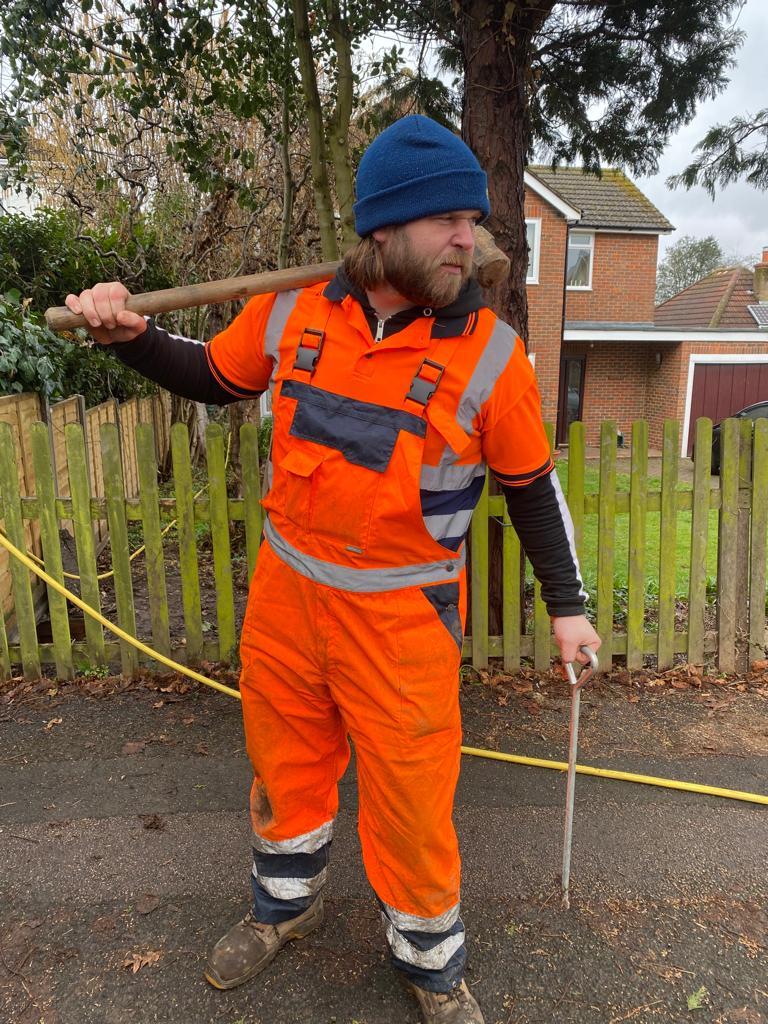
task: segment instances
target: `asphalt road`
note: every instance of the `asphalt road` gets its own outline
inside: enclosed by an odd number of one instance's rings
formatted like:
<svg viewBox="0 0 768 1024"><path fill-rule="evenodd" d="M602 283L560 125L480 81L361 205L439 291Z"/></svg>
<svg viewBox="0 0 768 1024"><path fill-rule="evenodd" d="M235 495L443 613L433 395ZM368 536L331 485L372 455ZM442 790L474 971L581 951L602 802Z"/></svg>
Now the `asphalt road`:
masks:
<svg viewBox="0 0 768 1024"><path fill-rule="evenodd" d="M141 689L94 698L76 693L20 697L0 709L0 1021L15 1024L384 1024L417 1022L415 1007L389 968L376 904L362 871L356 834L354 773L345 776L328 893L324 928L282 952L267 974L229 994L213 991L200 976L208 948L247 907L249 856L246 804L248 773L236 703L211 692L167 693ZM578 780L570 912L561 910L558 883L564 799L564 775L465 757L456 814L464 864L463 901L471 964L468 977L490 1024L701 1022L764 1024L768 1019L768 808L583 777ZM582 762L768 793L768 699L757 691L647 691L630 703L621 687L606 687L584 696ZM464 684L466 742L561 760L566 755L567 705L556 691L529 694Z"/></svg>

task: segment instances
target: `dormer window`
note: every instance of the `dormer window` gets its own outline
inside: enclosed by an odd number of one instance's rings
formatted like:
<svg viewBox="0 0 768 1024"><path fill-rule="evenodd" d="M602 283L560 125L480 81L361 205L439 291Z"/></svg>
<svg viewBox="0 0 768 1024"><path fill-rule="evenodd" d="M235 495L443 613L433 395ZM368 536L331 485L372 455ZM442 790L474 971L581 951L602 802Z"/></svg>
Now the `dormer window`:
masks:
<svg viewBox="0 0 768 1024"><path fill-rule="evenodd" d="M592 272L594 249L594 233L590 232L572 230L569 234L566 276L566 284L568 289L579 290L590 290L592 286Z"/></svg>

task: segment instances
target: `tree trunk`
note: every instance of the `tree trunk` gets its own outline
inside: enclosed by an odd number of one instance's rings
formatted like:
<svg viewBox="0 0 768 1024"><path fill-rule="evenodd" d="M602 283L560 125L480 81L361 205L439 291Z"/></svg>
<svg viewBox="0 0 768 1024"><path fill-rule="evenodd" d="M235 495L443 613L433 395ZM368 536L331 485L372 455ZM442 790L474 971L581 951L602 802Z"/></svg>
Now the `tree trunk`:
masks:
<svg viewBox="0 0 768 1024"><path fill-rule="evenodd" d="M528 78L530 71L532 37L554 7L554 0L537 0L535 8L502 0L459 0L459 26L465 74L461 133L487 172L491 213L487 226L500 249L511 259L510 276L489 292L489 303L496 313L513 327L527 344L528 332L528 310L526 290L528 255L524 210L524 175L530 144L530 123L528 107ZM502 526L492 521L489 525L489 628L492 635L502 633ZM522 596L525 564L522 558L520 587ZM499 493L498 484L491 480L491 493ZM521 617L524 621L524 603L521 599Z"/></svg>
<svg viewBox="0 0 768 1024"><path fill-rule="evenodd" d="M338 249L334 216L327 170L327 156L321 103L318 90L309 26L306 0L292 0L296 42L309 128L311 160L315 202L320 232L322 253L324 261L332 261L338 259Z"/></svg>
<svg viewBox="0 0 768 1024"><path fill-rule="evenodd" d="M283 175L283 205L277 258L279 270L287 267L289 254L293 209L295 194L295 182L290 160L289 142L290 134L289 113L291 85L286 81L283 88L282 101L282 132L280 142L280 152Z"/></svg>
<svg viewBox="0 0 768 1024"><path fill-rule="evenodd" d="M532 39L553 8L555 0L537 0L535 7L498 0L460 0L460 32L465 72L462 121L463 137L488 173L491 215L487 226L499 247L511 260L510 278L492 290L491 303L495 311L527 341L528 313L525 285L528 258L524 212L524 173L530 145L530 124L528 102L528 82L530 71Z"/></svg>
<svg viewBox="0 0 768 1024"><path fill-rule="evenodd" d="M336 189L336 197L339 204L342 252L346 252L358 239L355 229L353 209L354 197L354 184L349 149L349 126L352 112L354 81L351 58L351 44L348 26L342 19L338 0L327 0L329 26L333 37L337 63L336 84L337 93L336 106L330 121L328 136L328 145L333 161Z"/></svg>

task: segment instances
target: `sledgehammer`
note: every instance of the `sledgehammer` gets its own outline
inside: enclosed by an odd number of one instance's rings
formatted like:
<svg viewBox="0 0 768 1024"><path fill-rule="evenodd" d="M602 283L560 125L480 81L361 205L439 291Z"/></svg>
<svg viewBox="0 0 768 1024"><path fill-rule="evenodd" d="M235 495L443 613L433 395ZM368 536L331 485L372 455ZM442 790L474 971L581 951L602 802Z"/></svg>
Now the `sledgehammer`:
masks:
<svg viewBox="0 0 768 1024"><path fill-rule="evenodd" d="M303 267L296 267L239 277L132 295L126 301L126 308L141 315L150 315L203 305L232 301L270 292L278 292L309 286L332 278L339 266L340 262L329 262ZM496 245L492 235L482 227L477 226L473 271L482 287L492 287L509 274L510 260ZM74 314L65 306L49 308L44 315L51 330L70 330L87 325L82 315Z"/></svg>

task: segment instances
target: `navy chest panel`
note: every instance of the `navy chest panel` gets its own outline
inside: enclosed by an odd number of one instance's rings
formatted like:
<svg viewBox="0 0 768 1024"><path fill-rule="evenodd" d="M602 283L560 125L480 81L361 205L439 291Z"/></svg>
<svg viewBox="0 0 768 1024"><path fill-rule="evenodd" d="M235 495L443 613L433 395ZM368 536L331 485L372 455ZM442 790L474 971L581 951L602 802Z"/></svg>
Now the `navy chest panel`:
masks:
<svg viewBox="0 0 768 1024"><path fill-rule="evenodd" d="M281 394L297 402L290 430L292 436L324 445L340 451L350 463L381 473L388 467L400 430L425 438L427 425L423 418L408 412L341 396L304 382L289 379L282 383Z"/></svg>

